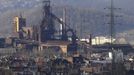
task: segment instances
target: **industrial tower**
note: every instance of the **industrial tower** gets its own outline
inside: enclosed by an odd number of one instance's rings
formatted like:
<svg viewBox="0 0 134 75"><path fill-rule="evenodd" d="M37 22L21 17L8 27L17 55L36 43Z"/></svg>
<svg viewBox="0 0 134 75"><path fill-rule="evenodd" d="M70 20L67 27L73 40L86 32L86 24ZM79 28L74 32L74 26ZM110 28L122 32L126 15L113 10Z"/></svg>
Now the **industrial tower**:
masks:
<svg viewBox="0 0 134 75"><path fill-rule="evenodd" d="M13 32L14 30L14 36L21 38L19 39L23 38L23 36L21 32L22 32L24 26L25 28L26 26L26 19L22 17L22 15L18 16L16 16L13 21L14 26L13 30L14 28Z"/></svg>
<svg viewBox="0 0 134 75"><path fill-rule="evenodd" d="M62 35L58 35L60 36L60 39L59 40L66 41L68 40L68 37L70 37L70 35L68 35L68 32L71 32L71 36L73 42L74 41L76 40L76 35L75 31L68 26L67 26L65 22L66 10L64 10L64 16L63 20L62 20L52 13L51 9L50 0L43 0L43 19L40 26L40 34L41 32L40 36L40 40L41 42L45 42L49 40L57 40L55 37L57 36L55 36L56 30L54 21L56 21L61 24L62 24L62 29L61 27L62 31L61 29Z"/></svg>
<svg viewBox="0 0 134 75"><path fill-rule="evenodd" d="M50 0L43 0L43 19L40 26L40 32L41 32L40 36L40 40L41 42L45 42L47 40L53 40L54 38L55 29L53 17L52 18L51 11Z"/></svg>
<svg viewBox="0 0 134 75"><path fill-rule="evenodd" d="M76 32L71 28L67 25L66 24L65 22L66 18L65 20L66 16L65 18L66 14L66 10L64 10L64 16L63 20L62 20L56 16L56 15L52 13L51 8L50 0L43 0L43 18L40 25L39 30L39 40L37 40L41 43L52 41L52 42L55 41L62 42L60 41L69 42L71 43L68 45L68 50L73 51L73 50L77 50L77 43L76 38L77 40ZM56 35L57 31L55 27L55 22L56 20L59 24L59 28L62 27L60 31L60 33L61 33L63 34ZM59 37L57 40L57 36ZM71 40L68 39L71 38ZM60 26L61 25L63 26Z"/></svg>

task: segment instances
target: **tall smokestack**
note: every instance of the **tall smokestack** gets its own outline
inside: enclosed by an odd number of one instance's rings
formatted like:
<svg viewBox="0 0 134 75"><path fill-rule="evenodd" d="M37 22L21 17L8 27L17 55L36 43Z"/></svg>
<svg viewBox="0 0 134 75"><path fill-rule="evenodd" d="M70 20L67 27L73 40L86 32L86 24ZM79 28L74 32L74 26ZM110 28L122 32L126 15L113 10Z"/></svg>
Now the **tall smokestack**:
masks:
<svg viewBox="0 0 134 75"><path fill-rule="evenodd" d="M63 24L60 23L60 34L62 37L63 33ZM64 19L60 18L61 21L64 21L62 20Z"/></svg>
<svg viewBox="0 0 134 75"><path fill-rule="evenodd" d="M92 45L92 34L90 34L89 39L89 44Z"/></svg>

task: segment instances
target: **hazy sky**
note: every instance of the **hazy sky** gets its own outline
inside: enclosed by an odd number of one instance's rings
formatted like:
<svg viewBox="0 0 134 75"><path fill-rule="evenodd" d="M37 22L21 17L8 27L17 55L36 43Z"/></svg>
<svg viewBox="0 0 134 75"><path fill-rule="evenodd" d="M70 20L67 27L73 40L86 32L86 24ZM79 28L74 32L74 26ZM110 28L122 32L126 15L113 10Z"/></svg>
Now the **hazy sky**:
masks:
<svg viewBox="0 0 134 75"><path fill-rule="evenodd" d="M51 0L53 4L58 5L56 4L61 5L70 5L79 7L83 7L96 8L104 7L109 5L110 4L110 0ZM20 4L18 3L23 4L30 4L31 2L35 3L33 2L39 2L43 0L0 0L0 5L3 7L11 7L15 5L16 4ZM116 6L124 9L125 10L134 11L133 9L134 5L134 0L114 0L114 2Z"/></svg>

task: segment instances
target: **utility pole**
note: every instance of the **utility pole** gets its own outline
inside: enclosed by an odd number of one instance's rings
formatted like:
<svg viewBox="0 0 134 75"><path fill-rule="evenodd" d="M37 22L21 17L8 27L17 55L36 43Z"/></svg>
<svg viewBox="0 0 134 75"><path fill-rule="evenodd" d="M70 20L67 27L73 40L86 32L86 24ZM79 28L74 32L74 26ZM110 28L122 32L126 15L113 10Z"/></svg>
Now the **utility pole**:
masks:
<svg viewBox="0 0 134 75"><path fill-rule="evenodd" d="M110 10L110 14L107 16L110 18L110 22L108 23L109 25L109 29L110 43L109 48L112 53L112 63L111 66L112 64L111 70L112 68L111 72L111 75L116 75L115 70L115 60L114 62L115 58L113 46L114 41L113 43L113 41L115 37L115 14L114 9L115 11L114 4L114 0L111 0L110 5L110 7L108 9Z"/></svg>
<svg viewBox="0 0 134 75"><path fill-rule="evenodd" d="M110 14L110 34L111 38L110 36L111 40L111 47L112 49L113 40L115 37L115 20L114 7L114 1L112 0L111 1Z"/></svg>
<svg viewBox="0 0 134 75"><path fill-rule="evenodd" d="M115 18L114 14L115 16L114 11L114 2L115 1L111 0L110 13L110 39L111 37L110 49L112 52L112 68L111 75L116 75L115 70L115 62L114 61L115 59L113 47L113 40L115 37Z"/></svg>
<svg viewBox="0 0 134 75"><path fill-rule="evenodd" d="M110 6L109 10L110 8L110 13L109 18L110 16L110 21L109 26L110 24L109 28L110 26L110 36L111 40L110 47L110 51L112 51L112 68L111 75L124 75L123 65L124 67L123 62L121 62L115 61L116 57L117 54L115 54L115 50L113 46L114 42L114 38L116 38L116 35L115 24L116 26L115 21L115 17L119 17L120 16L115 16L115 10L117 9L117 10L121 8L119 8L115 8L114 5L114 0L111 0Z"/></svg>

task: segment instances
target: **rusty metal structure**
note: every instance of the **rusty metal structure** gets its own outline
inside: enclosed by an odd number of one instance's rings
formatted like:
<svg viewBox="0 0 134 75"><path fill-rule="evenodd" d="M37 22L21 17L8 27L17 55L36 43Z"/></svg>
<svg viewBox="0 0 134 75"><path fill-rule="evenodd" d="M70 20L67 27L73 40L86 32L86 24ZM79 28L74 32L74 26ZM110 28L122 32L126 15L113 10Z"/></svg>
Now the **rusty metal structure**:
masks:
<svg viewBox="0 0 134 75"><path fill-rule="evenodd" d="M76 34L75 31L68 26L67 27L66 23L59 18L54 14L53 14L51 10L51 7L50 2L51 4L50 0L43 0L43 17L40 27L40 34L41 32L40 37L41 42L44 42L50 40L57 40L55 37L56 30L54 22L55 21L60 22L58 23L62 24L62 32L61 30L62 34L63 35L59 35L60 37L59 41L60 40L66 41L69 39L67 38L71 36L68 35L68 32L71 32L71 35L73 43L75 42L77 41L75 41L77 37L76 38Z"/></svg>
<svg viewBox="0 0 134 75"><path fill-rule="evenodd" d="M41 36L40 34L41 42L44 42L48 40L53 40L54 39L54 35L55 31L54 22L52 21L54 21L51 11L50 0L44 0L43 3L44 7L43 5L43 19L41 23L40 28Z"/></svg>
<svg viewBox="0 0 134 75"><path fill-rule="evenodd" d="M60 42L61 41L66 41L64 42L69 41L72 43L68 45L68 50L72 51L73 50L77 50L77 38L75 30L74 30L65 23L65 17L66 19L65 14L66 14L64 10L64 16L63 20L62 20L56 16L56 15L52 13L51 4L50 5L51 1L49 0L43 0L43 16L39 29L39 40L37 40L41 43L46 43L48 41L56 41ZM56 30L55 23L56 20L59 24L59 29L61 24L62 26L60 27L62 27L60 31L60 32L63 33L58 35L59 39L55 38L58 36L54 34L56 34L58 30ZM71 38L71 40L68 39Z"/></svg>

